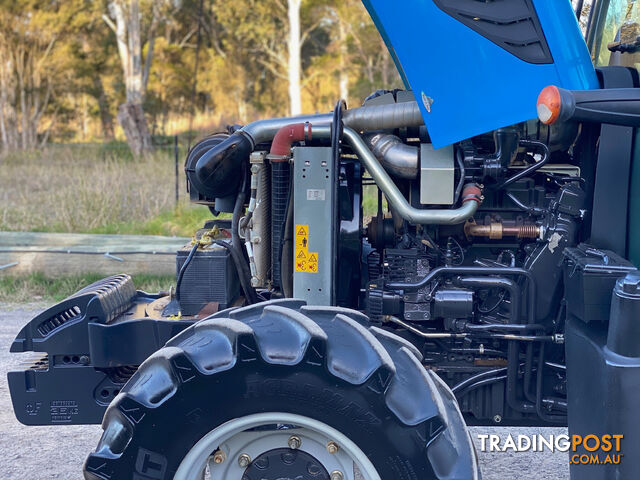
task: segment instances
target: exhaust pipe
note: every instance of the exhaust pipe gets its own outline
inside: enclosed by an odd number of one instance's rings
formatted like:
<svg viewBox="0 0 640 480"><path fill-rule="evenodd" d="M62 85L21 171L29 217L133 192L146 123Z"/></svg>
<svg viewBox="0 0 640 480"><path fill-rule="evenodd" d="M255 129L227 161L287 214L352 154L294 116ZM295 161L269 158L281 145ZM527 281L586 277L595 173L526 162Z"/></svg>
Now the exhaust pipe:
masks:
<svg viewBox="0 0 640 480"><path fill-rule="evenodd" d="M271 141L282 128L288 125L310 123L314 125L330 125L333 119L333 113L326 114L304 115L296 117L287 117L263 120L252 122L236 132L227 139L209 150L200 157L195 166L195 174L200 182L207 185L212 191L225 190L228 185L228 178L220 173L236 168L240 168L244 161L258 144L267 141ZM367 106L348 110L343 113L343 121L344 125L358 131L366 131L390 129L411 126L419 126L425 124L416 101L394 104Z"/></svg>

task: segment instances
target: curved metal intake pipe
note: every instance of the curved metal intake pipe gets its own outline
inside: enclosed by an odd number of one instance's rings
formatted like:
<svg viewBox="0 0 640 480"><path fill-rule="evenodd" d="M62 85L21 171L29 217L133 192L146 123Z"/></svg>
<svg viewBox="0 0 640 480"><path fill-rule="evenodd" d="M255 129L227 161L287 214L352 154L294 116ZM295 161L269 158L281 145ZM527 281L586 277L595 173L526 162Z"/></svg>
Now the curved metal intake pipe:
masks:
<svg viewBox="0 0 640 480"><path fill-rule="evenodd" d="M366 134L365 139L372 152L381 163L385 169L393 175L401 178L414 179L418 176L419 168L419 151L418 147L408 145L402 142L402 140L394 135L383 133Z"/></svg>
<svg viewBox="0 0 640 480"><path fill-rule="evenodd" d="M402 218L414 224L427 224L456 225L464 222L475 214L481 201L481 191L476 185L465 185L462 197L463 204L455 209L420 209L412 207L366 144L360 135L354 129L344 126L343 135L378 186L385 195L389 203Z"/></svg>

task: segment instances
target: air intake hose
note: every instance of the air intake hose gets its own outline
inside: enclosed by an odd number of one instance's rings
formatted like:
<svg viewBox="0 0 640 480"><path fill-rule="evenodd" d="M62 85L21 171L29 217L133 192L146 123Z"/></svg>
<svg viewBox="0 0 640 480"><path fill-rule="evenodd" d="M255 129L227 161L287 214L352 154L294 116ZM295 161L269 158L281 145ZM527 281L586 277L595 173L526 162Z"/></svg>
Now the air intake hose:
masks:
<svg viewBox="0 0 640 480"><path fill-rule="evenodd" d="M240 181L242 177L243 169L247 167L249 156L253 150L253 143L244 135L237 132L212 147L198 159L195 168L195 179L203 192L210 198L216 198L225 197L238 191Z"/></svg>

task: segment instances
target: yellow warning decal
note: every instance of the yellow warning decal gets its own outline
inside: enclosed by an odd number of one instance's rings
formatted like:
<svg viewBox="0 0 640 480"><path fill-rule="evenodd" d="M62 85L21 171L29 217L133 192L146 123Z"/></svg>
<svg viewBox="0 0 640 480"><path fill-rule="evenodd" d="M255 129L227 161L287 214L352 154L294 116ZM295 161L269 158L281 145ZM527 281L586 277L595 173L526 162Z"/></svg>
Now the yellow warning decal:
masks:
<svg viewBox="0 0 640 480"><path fill-rule="evenodd" d="M309 240L309 229L308 225L296 225L295 228L296 235L295 236L295 243L296 247L295 252L295 272L318 273L318 256L317 252L308 252Z"/></svg>

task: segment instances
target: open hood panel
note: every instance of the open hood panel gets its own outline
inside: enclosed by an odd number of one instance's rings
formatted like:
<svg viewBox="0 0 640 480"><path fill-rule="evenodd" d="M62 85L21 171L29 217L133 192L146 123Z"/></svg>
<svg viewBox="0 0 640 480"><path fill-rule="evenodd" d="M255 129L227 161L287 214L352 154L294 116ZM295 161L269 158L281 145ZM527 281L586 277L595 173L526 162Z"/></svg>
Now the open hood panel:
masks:
<svg viewBox="0 0 640 480"><path fill-rule="evenodd" d="M502 127L535 118L537 96L545 86L552 84L568 89L585 89L598 88L597 77L569 0L412 0L405 2L392 2L388 0L362 0L384 39L408 88L412 89L420 107L434 146L438 148Z"/></svg>

